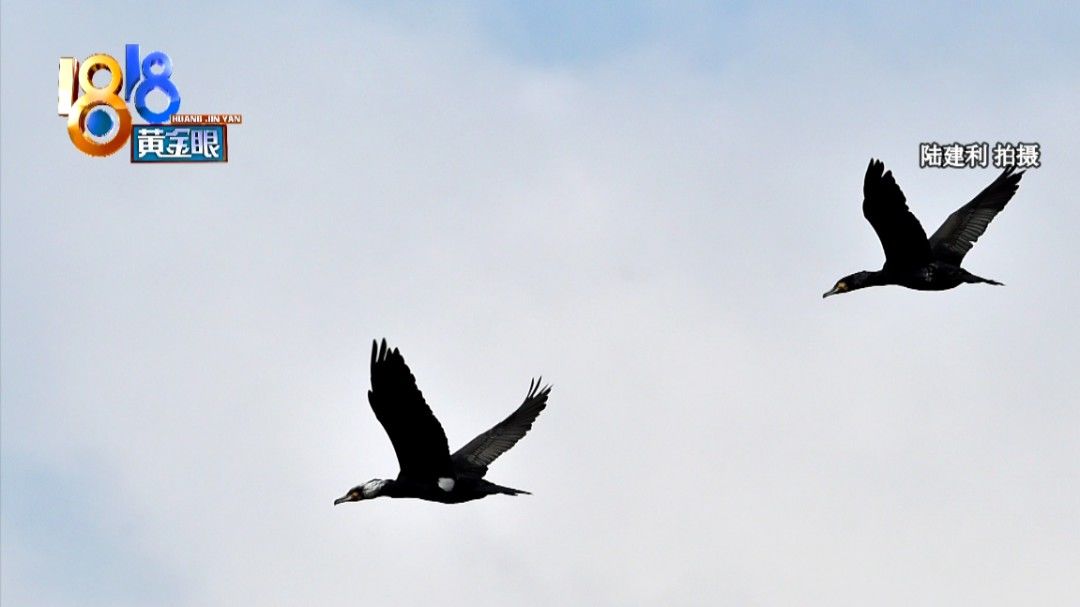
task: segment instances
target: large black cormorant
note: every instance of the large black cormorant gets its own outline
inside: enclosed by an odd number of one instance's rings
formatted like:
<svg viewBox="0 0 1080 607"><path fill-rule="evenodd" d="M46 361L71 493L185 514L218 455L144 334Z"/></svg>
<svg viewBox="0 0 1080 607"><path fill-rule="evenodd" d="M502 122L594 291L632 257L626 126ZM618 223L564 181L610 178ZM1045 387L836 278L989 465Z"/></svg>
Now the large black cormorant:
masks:
<svg viewBox="0 0 1080 607"><path fill-rule="evenodd" d="M965 255L984 232L990 222L1005 206L1017 191L1023 171L1015 172L1015 167L1009 167L972 200L950 215L929 239L919 221L908 209L904 195L896 183L890 171L885 171L882 161L871 159L864 180L863 213L879 237L887 259L880 271L861 271L842 278L823 297L867 287L893 284L919 290L947 290L964 283L983 283L998 285L1003 283L977 276L960 267Z"/></svg>
<svg viewBox="0 0 1080 607"><path fill-rule="evenodd" d="M450 455L447 438L440 424L427 404L402 356L397 349L388 349L385 338L381 344L373 343L371 362L371 389L368 393L369 404L391 440L399 462L400 471L396 479L374 479L350 489L346 495L335 500L333 504L370 499L381 496L414 498L445 503L462 503L495 494L517 495L529 492L491 483L483 478L492 462L516 444L528 431L539 414L546 406L551 386L541 387L540 379L533 381L522 404L503 421L476 437L456 452Z"/></svg>

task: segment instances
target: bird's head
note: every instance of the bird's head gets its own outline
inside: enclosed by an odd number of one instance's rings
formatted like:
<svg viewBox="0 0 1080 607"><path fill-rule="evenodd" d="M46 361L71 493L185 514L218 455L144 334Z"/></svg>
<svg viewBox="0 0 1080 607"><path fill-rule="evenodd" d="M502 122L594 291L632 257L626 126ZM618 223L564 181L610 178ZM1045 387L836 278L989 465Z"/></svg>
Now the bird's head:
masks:
<svg viewBox="0 0 1080 607"><path fill-rule="evenodd" d="M838 280L832 289L824 293L822 297L825 298L837 294L845 293L854 290L870 286L872 273L867 271L860 271L842 278Z"/></svg>
<svg viewBox="0 0 1080 607"><path fill-rule="evenodd" d="M381 479L374 479L352 488L343 496L334 501L334 506L346 502L352 502L379 497L388 481Z"/></svg>

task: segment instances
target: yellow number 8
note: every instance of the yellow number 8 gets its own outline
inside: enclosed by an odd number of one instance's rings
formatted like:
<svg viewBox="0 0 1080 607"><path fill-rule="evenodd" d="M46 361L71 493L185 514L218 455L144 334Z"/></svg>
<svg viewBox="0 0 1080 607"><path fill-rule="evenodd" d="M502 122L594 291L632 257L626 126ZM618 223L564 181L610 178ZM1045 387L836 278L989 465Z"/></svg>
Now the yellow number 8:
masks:
<svg viewBox="0 0 1080 607"><path fill-rule="evenodd" d="M123 76L118 62L111 56L104 54L96 54L87 58L78 71L79 84L85 93L75 101L68 114L67 129L72 142L80 151L93 156L107 156L122 148L130 137L132 119L126 103L117 94L123 85ZM114 138L106 142L99 142L91 139L86 131L86 118L90 111L101 105L109 105L116 113L119 120L119 129ZM110 81L104 88L98 88L93 85L93 76L101 69L106 69L110 75Z"/></svg>

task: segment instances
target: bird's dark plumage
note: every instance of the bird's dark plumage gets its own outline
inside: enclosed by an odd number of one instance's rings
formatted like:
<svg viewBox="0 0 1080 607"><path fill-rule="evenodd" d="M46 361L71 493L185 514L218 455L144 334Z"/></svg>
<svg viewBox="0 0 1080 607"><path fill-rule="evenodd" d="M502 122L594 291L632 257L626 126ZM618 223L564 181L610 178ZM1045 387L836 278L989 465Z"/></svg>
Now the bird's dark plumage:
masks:
<svg viewBox="0 0 1080 607"><path fill-rule="evenodd" d="M546 407L550 386L542 387L539 379L533 381L524 402L506 419L475 438L451 456L444 431L424 399L411 372L397 349L389 349L384 339L381 344L373 343L371 362L371 389L368 394L372 410L390 438L399 461L400 471L395 480L375 479L353 488L334 504L383 496L396 497L410 497L446 503L458 503L481 498L493 494L517 495L528 492L494 484L484 479L489 465L503 453L511 448L526 434L541 411Z"/></svg>
<svg viewBox="0 0 1080 607"><path fill-rule="evenodd" d="M992 183L972 200L952 214L930 238L907 206L905 198L890 171L885 171L883 162L871 159L865 175L863 213L877 234L884 250L886 259L881 270L856 272L841 279L823 297L871 286L894 284L920 290L946 290L964 283L984 283L998 285L1002 283L977 276L960 267L963 258L986 229L992 219L1001 211L1016 192L1023 172L1016 172L1014 167L1009 167Z"/></svg>
<svg viewBox="0 0 1080 607"><path fill-rule="evenodd" d="M369 402L373 411L389 437L396 453L400 468L399 476L423 481L453 476L454 471L449 452L448 442L443 429L427 404L400 352L396 348L389 351L385 339L380 346L373 342L371 362L371 389L368 393Z"/></svg>
<svg viewBox="0 0 1080 607"><path fill-rule="evenodd" d="M886 255L885 266L899 269L917 267L927 264L931 259L930 249L924 229L906 205L906 199L892 175L891 171L884 171L884 163L872 160L868 166L864 180L863 214L878 235Z"/></svg>
<svg viewBox="0 0 1080 607"><path fill-rule="evenodd" d="M930 238L929 243L933 255L936 259L959 266L964 257L978 239L986 230L989 224L997 214L1001 212L1017 191L1023 172L1015 172L1010 166L998 178L968 203L950 215Z"/></svg>
<svg viewBox="0 0 1080 607"><path fill-rule="evenodd" d="M452 460L459 473L468 474L481 478L486 474L488 466L503 453L513 447L531 428L534 421L546 406L550 387L541 388L542 378L531 382L529 391L522 404L504 420L487 431L479 435L453 454Z"/></svg>

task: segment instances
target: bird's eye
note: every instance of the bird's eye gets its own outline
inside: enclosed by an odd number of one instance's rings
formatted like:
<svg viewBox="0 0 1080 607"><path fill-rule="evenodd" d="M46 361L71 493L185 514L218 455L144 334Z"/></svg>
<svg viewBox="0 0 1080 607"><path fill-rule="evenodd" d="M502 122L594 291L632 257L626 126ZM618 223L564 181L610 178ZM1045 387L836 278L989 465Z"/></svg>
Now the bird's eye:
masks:
<svg viewBox="0 0 1080 607"><path fill-rule="evenodd" d="M842 282L837 283L836 287L841 290L846 290L847 286L845 282L841 281Z"/></svg>

